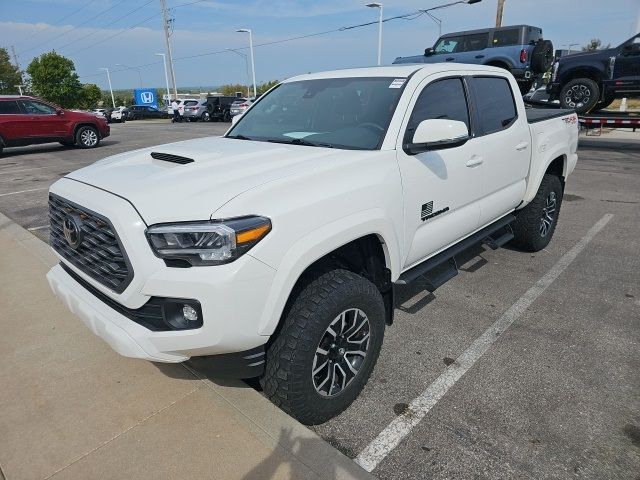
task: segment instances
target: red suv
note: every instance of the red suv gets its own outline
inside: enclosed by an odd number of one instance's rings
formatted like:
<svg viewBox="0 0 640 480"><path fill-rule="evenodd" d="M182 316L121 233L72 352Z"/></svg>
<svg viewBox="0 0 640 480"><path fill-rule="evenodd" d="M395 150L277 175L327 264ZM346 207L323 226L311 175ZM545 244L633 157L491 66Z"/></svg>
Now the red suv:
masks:
<svg viewBox="0 0 640 480"><path fill-rule="evenodd" d="M110 135L110 129L105 118L92 114L65 110L57 106L29 96L0 95L0 153L6 147L55 142L68 146L77 145L82 148L93 148L99 145L100 140Z"/></svg>

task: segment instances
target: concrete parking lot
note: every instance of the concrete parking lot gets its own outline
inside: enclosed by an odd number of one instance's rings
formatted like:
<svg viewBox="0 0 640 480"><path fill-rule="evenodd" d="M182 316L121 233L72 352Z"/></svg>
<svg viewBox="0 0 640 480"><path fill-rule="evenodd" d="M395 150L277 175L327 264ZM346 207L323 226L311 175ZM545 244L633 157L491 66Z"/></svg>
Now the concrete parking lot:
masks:
<svg viewBox="0 0 640 480"><path fill-rule="evenodd" d="M398 289L395 325L387 328L381 358L364 392L344 414L312 430L352 459L374 459L372 473L380 479L469 478L507 479L528 478L640 479L640 172L640 133L614 132L598 138L582 137L578 167L568 183L555 237L547 249L533 255L507 248L494 251L482 247L468 253L459 276L431 294L418 285ZM53 145L7 149L0 159L0 211L42 239L48 239L47 188L62 175L112 154L156 144L224 133L228 123L171 124L167 122L131 122L112 126L112 134L99 149L82 150ZM435 398L429 408L420 410L414 399ZM399 430L388 427L399 423L412 426L399 437ZM471 347L483 345L480 355Z"/></svg>

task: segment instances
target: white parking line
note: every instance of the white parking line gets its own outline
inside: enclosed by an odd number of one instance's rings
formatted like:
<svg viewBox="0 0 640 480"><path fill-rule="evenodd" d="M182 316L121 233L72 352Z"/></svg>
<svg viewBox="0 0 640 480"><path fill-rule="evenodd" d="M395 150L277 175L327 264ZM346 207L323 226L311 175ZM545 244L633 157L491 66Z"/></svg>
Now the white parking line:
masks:
<svg viewBox="0 0 640 480"><path fill-rule="evenodd" d="M0 171L0 175L19 173L23 172L48 168L56 167L58 165L46 165L44 166L32 167L28 168L10 171Z"/></svg>
<svg viewBox="0 0 640 480"><path fill-rule="evenodd" d="M32 189L23 190L19 191L4 193L0 194L0 197L5 196L23 193L33 192L36 191L47 190L49 189L48 185L47 187L44 187Z"/></svg>
<svg viewBox="0 0 640 480"><path fill-rule="evenodd" d="M450 389L483 355L497 340L515 320L519 318L526 310L558 277L576 258L580 253L596 235L612 218L614 214L605 214L587 233L582 239L559 259L557 263L526 292L490 327L479 337L447 369L416 398L412 401L408 409L396 418L356 457L354 461L370 472L400 443Z"/></svg>
<svg viewBox="0 0 640 480"><path fill-rule="evenodd" d="M46 224L48 225L44 225L33 227L27 228L28 231L35 231L47 228L51 227L50 226L50 224Z"/></svg>

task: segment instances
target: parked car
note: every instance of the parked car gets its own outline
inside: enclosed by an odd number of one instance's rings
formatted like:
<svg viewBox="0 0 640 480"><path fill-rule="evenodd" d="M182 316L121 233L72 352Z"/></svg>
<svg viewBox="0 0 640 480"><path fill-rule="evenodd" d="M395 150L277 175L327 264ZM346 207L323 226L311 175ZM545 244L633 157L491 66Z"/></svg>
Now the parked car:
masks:
<svg viewBox="0 0 640 480"><path fill-rule="evenodd" d="M232 118L243 113L249 108L254 101L253 99L241 99L232 103L230 107L230 114Z"/></svg>
<svg viewBox="0 0 640 480"><path fill-rule="evenodd" d="M152 118L169 118L169 115L164 111L151 106L143 105L134 105L127 108L127 120L136 120Z"/></svg>
<svg viewBox="0 0 640 480"><path fill-rule="evenodd" d="M208 104L206 100L188 100L183 103L183 116L185 120L192 121L210 121L210 114L208 108Z"/></svg>
<svg viewBox="0 0 640 480"><path fill-rule="evenodd" d="M534 76L545 73L551 66L553 61L553 45L551 41L542 39L542 28L525 25L516 25L501 27L457 32L445 34L438 39L433 47L425 50L424 55L396 58L393 64L412 63L427 63L450 62L496 66L508 70L517 80L522 94L527 93L531 88Z"/></svg>
<svg viewBox="0 0 640 480"><path fill-rule="evenodd" d="M119 122L120 123L124 123L126 120L126 112L127 110L125 106L121 106L119 107L115 107L117 108L111 110L110 117L111 121Z"/></svg>
<svg viewBox="0 0 640 480"><path fill-rule="evenodd" d="M552 78L547 88L553 99L558 99L563 108L574 108L579 114L606 108L617 98L633 96L640 96L640 33L616 47L602 50L572 54L560 58L553 64Z"/></svg>
<svg viewBox="0 0 640 480"><path fill-rule="evenodd" d="M231 105L239 99L234 96L226 96L216 95L214 96L208 96L206 100L208 105L208 109L211 121L220 121L229 122L231 119L231 112L230 114Z"/></svg>
<svg viewBox="0 0 640 480"><path fill-rule="evenodd" d="M102 139L110 136L110 129L105 118L94 113L77 112L64 109L54 104L30 96L8 95L0 95L0 155L5 147L21 146L45 143L58 142L64 145L77 145L82 148L92 148L97 147Z"/></svg>
<svg viewBox="0 0 640 480"><path fill-rule="evenodd" d="M244 378L259 377L265 396L304 424L318 424L340 413L358 396L376 365L386 327L393 323L395 285L419 280L431 292L457 274L456 255L483 242L495 249L510 241L523 250L536 252L548 246L557 224L565 183L577 163L578 116L570 110L526 109L513 76L500 68L451 64L363 68L304 75L284 81L240 117L223 137L208 137L131 151L71 173L50 186L51 244L60 261L46 276L55 293L88 327L122 355L158 362L181 362L195 356L207 356L209 373Z"/></svg>
<svg viewBox="0 0 640 480"><path fill-rule="evenodd" d="M104 108L96 108L98 109L93 109L91 112L106 119L109 124L110 121L110 113L108 109Z"/></svg>

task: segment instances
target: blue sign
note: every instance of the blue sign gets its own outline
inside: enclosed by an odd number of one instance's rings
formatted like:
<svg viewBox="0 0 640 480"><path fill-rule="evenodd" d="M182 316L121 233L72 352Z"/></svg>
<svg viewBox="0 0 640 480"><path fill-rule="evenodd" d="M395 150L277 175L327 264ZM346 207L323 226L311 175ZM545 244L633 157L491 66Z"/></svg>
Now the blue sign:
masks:
<svg viewBox="0 0 640 480"><path fill-rule="evenodd" d="M152 106L153 107L158 108L158 104L157 93L155 88L147 88L145 89L135 89L134 92L135 104L140 105Z"/></svg>

